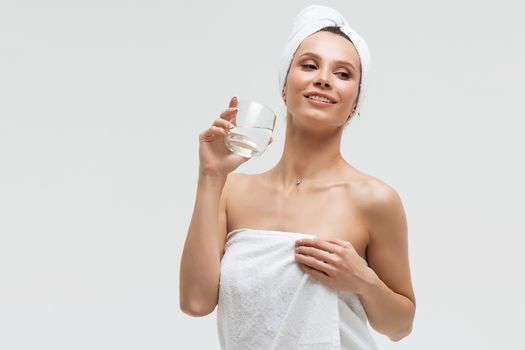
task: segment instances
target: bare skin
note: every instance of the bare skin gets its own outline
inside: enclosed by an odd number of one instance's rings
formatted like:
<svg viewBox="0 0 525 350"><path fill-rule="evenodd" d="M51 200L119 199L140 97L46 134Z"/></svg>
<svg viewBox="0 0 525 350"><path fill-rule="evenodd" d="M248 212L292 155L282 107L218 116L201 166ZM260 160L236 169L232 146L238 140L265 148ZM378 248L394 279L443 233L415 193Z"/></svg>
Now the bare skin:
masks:
<svg viewBox="0 0 525 350"><path fill-rule="evenodd" d="M237 174L235 181L235 185L228 194L227 209L227 232L240 228L248 228L292 232L310 233L320 238L348 240L352 244L361 257L366 260L366 251L368 240L368 233L365 215L362 209L366 194L366 187L371 186L370 182L377 181L353 168L347 164L347 170L342 173L339 180L328 181L313 181L303 180L300 185L296 185L287 192L280 188L271 171L257 175Z"/></svg>
<svg viewBox="0 0 525 350"><path fill-rule="evenodd" d="M228 232L241 228L260 229L274 231L311 233L321 240L314 242L301 242L296 260L309 267L306 271L327 285L353 291L359 295L373 328L397 341L410 333L415 311L415 298L411 282L408 258L407 224L401 200L395 190L380 180L358 170L343 159L340 150L342 133L348 119L356 107L360 79L359 56L353 45L346 39L333 33L319 32L310 36L303 41L294 55L283 92L287 107L286 134L283 155L277 164L267 172L251 175L232 172L248 159L229 152L223 144L230 122L234 123L236 99L232 98L228 107L200 137L200 169L196 203L181 262L181 308L191 315L202 316L213 311L218 301L218 284L220 276L220 265ZM312 93L324 94L329 97L332 103L315 102L305 96ZM356 254L368 261L369 267L363 267L356 258ZM301 185L296 185L297 177L301 179ZM328 240L339 240L338 245Z"/></svg>
<svg viewBox="0 0 525 350"><path fill-rule="evenodd" d="M366 258L368 234L363 212L360 208L371 182L379 182L351 166L341 155L340 146L344 124L355 107L360 79L360 65L359 56L353 45L344 38L332 33L322 32L312 35L303 41L294 56L283 92L288 111L284 152L279 162L273 169L261 174L236 176L235 185L227 200L227 232L239 228L251 228L310 233L322 238L339 238L351 242L361 257ZM305 97L308 92L319 92L331 97L335 103L321 107ZM334 64L338 60L344 60L350 64ZM296 178L301 178L301 185L296 185ZM244 193L250 193L249 199Z"/></svg>

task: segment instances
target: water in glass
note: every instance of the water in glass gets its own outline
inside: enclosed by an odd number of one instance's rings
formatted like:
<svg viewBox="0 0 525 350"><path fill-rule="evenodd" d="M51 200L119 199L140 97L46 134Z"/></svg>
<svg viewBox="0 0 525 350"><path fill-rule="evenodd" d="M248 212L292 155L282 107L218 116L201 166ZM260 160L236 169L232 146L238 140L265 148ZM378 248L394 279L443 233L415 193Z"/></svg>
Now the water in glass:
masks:
<svg viewBox="0 0 525 350"><path fill-rule="evenodd" d="M231 151L245 157L256 157L263 153L268 145L273 134L272 129L256 127L235 127L230 130L230 134L225 137L225 144Z"/></svg>

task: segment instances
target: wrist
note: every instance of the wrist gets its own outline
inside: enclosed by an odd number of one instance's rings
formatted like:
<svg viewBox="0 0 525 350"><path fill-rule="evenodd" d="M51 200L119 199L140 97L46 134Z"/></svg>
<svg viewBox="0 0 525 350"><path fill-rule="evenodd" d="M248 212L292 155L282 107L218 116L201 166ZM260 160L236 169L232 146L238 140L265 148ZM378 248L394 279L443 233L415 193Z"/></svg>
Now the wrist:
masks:
<svg viewBox="0 0 525 350"><path fill-rule="evenodd" d="M200 183L208 183L212 184L214 183L223 184L226 180L228 175L214 173L204 172L199 172L199 176L198 181Z"/></svg>
<svg viewBox="0 0 525 350"><path fill-rule="evenodd" d="M363 287L362 287L360 292L356 293L359 295L369 295L373 293L377 290L380 285L380 280L376 273L375 273L373 269L366 267L366 271L364 281Z"/></svg>

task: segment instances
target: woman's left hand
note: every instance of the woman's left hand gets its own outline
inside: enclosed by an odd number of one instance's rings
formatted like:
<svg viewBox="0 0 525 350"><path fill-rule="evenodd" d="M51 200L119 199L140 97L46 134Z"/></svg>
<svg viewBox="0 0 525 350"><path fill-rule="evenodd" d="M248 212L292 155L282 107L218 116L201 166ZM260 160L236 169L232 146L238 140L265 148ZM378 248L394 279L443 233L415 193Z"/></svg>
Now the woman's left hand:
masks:
<svg viewBox="0 0 525 350"><path fill-rule="evenodd" d="M338 291L350 291L360 295L365 294L377 276L373 270L366 265L353 246L350 242L344 240L334 239L323 239L315 238L313 239L298 239L295 244L296 249L295 259L303 265L302 267L304 271L324 284Z"/></svg>

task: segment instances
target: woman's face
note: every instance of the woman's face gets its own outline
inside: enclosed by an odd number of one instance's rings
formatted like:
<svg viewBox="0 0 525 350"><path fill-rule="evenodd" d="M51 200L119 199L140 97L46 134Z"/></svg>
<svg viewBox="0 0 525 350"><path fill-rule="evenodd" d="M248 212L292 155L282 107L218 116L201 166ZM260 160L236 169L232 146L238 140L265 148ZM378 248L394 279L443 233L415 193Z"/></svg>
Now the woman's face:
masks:
<svg viewBox="0 0 525 350"><path fill-rule="evenodd" d="M315 124L321 122L325 125L339 126L344 124L352 113L356 104L359 89L360 75L360 60L357 51L351 42L339 35L328 32L317 32L308 37L301 43L294 56L287 77L284 92L287 108L296 123L306 122ZM327 95L332 103L325 103L313 101L307 96L315 93Z"/></svg>

